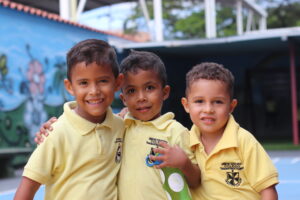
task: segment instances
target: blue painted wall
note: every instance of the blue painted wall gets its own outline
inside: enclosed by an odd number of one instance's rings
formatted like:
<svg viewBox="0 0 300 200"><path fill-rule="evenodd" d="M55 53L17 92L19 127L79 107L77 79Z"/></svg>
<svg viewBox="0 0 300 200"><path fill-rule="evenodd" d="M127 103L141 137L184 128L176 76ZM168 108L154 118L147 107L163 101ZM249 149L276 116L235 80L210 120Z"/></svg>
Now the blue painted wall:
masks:
<svg viewBox="0 0 300 200"><path fill-rule="evenodd" d="M103 34L67 24L51 20L19 11L0 6L0 148L11 147L28 147L33 146L33 138L40 125L52 116L60 116L63 103L67 100L73 99L64 89L63 80L66 76L66 52L76 43L84 39L93 38L108 40L108 35Z"/></svg>

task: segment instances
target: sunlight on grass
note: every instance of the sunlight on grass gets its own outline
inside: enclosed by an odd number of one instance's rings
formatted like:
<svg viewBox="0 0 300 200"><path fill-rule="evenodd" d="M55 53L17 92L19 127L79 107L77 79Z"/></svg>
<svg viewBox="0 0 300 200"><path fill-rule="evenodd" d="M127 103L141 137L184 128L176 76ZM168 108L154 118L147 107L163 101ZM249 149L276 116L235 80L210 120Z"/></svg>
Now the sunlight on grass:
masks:
<svg viewBox="0 0 300 200"><path fill-rule="evenodd" d="M294 145L292 141L276 141L272 142L264 142L262 143L263 147L267 150L300 150L300 144L298 145Z"/></svg>

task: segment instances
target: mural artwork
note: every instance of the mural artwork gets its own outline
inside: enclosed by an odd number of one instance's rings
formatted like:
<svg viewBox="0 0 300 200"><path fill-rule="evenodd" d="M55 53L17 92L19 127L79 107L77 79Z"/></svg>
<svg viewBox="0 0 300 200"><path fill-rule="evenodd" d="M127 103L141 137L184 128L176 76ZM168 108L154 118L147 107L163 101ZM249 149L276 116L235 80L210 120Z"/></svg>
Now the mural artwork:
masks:
<svg viewBox="0 0 300 200"><path fill-rule="evenodd" d="M49 117L61 115L62 109L62 104L68 100L72 100L72 97L64 90L63 80L66 76L66 64L63 57L57 57L51 66L48 57L36 59L31 52L31 48L28 43L24 48L29 61L28 63L24 63L24 66L8 66L8 61L10 57L4 53L0 53L0 126L0 143L1 147L17 147L29 147L33 145L33 139L41 124L46 121Z"/></svg>

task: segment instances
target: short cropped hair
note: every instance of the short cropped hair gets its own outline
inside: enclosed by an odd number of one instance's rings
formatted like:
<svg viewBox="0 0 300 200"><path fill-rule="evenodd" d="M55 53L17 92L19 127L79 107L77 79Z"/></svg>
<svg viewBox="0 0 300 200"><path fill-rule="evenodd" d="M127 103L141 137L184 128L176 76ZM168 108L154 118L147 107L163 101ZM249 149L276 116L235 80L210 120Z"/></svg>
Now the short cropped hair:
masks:
<svg viewBox="0 0 300 200"><path fill-rule="evenodd" d="M127 73L130 72L136 73L139 69L144 70L152 70L157 73L158 76L161 81L163 88L167 83L167 75L165 66L162 60L155 54L151 52L143 51L139 51L131 50L130 54L121 62L120 67L120 72L124 74L126 76Z"/></svg>
<svg viewBox="0 0 300 200"><path fill-rule="evenodd" d="M72 70L76 64L83 62L87 65L88 65L94 62L98 65L111 67L113 73L116 78L119 74L119 67L115 50L106 42L101 40L95 39L88 39L80 42L71 48L67 54L67 77L71 82L71 74Z"/></svg>
<svg viewBox="0 0 300 200"><path fill-rule="evenodd" d="M193 67L186 75L186 94L187 96L192 83L193 84L196 81L200 79L213 80L218 80L223 82L227 85L229 94L231 99L233 99L234 87L234 77L231 72L220 64L211 62L204 62Z"/></svg>

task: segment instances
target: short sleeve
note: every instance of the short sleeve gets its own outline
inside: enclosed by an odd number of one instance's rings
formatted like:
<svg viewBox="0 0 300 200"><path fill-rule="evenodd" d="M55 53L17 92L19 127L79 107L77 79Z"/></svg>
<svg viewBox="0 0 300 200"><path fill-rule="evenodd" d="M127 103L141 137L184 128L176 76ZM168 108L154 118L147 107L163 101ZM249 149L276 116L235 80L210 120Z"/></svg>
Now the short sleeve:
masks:
<svg viewBox="0 0 300 200"><path fill-rule="evenodd" d="M261 145L250 133L246 132L240 132L246 136L242 141L240 145L241 151L246 177L248 181L252 188L258 192L260 192L265 189L273 185L278 183L278 172L267 153Z"/></svg>
<svg viewBox="0 0 300 200"><path fill-rule="evenodd" d="M44 142L37 147L30 157L25 167L24 168L23 176L27 177L38 182L42 184L45 184L51 182L55 176L55 174L58 168L61 164L59 160L58 155L57 149L50 137L53 135L49 135Z"/></svg>

